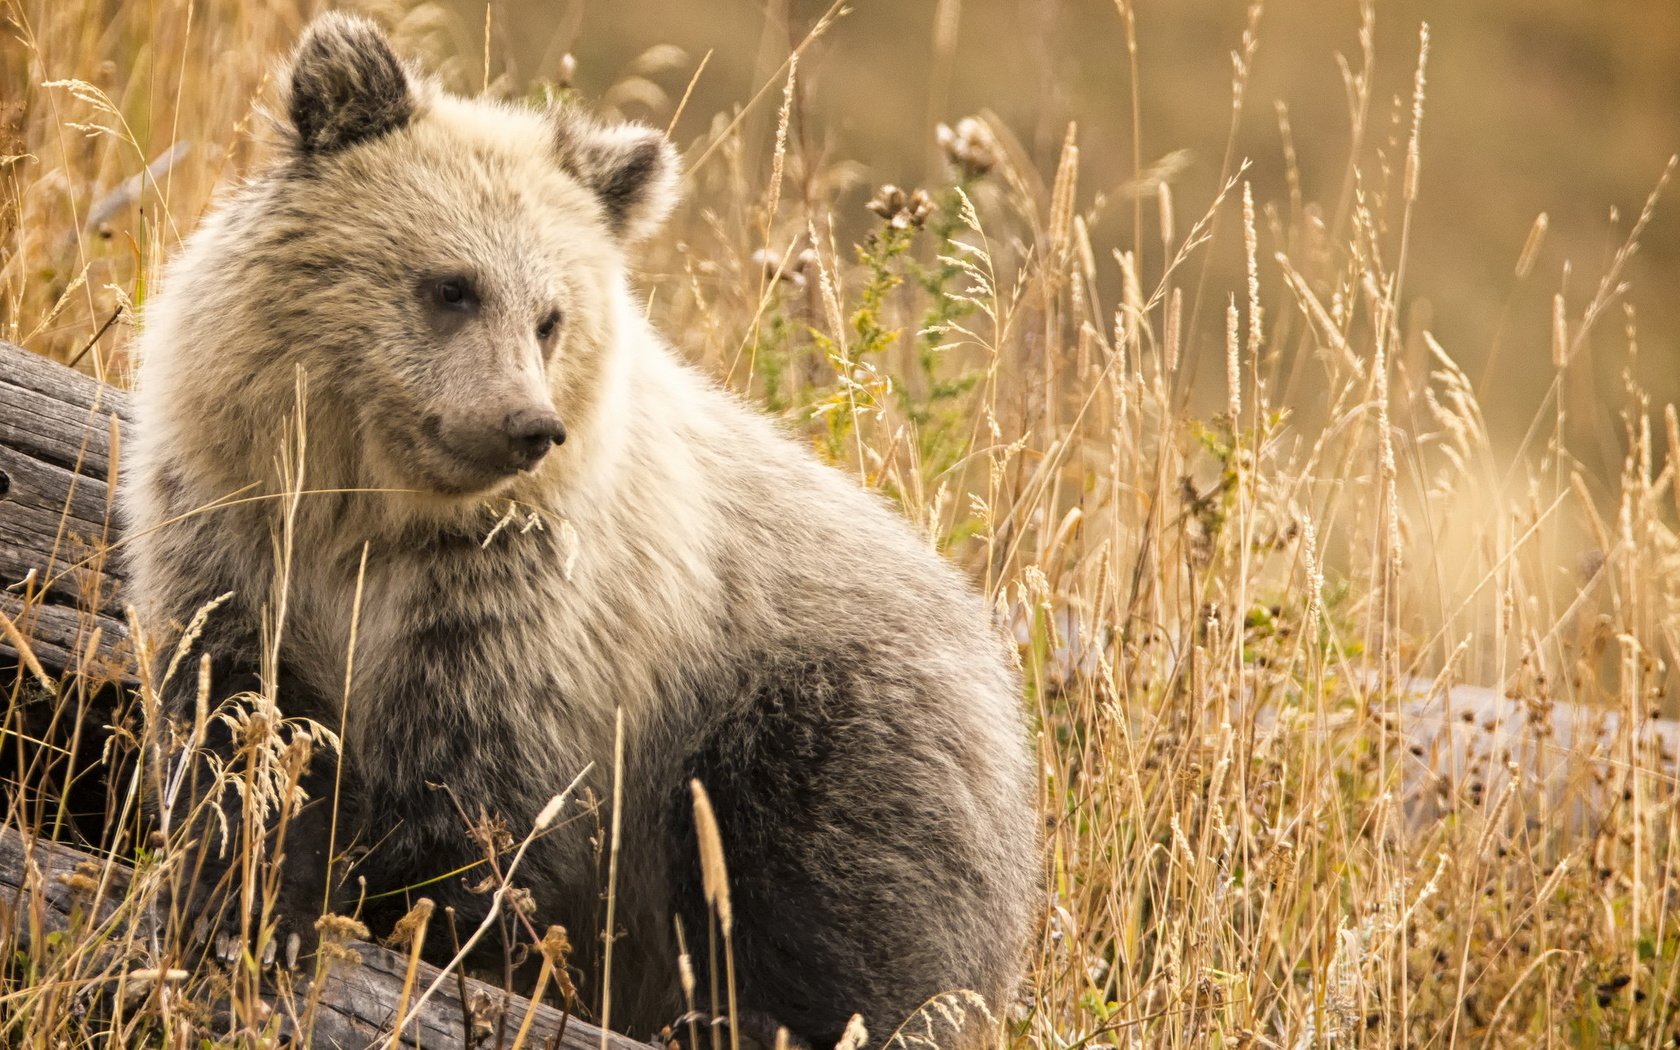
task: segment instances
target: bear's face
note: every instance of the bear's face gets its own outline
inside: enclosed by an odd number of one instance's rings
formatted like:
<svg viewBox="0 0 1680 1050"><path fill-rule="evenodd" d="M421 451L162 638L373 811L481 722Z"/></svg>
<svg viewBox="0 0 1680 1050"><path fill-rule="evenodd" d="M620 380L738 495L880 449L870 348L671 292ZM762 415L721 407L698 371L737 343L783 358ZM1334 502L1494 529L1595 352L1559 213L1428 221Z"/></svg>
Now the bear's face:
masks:
<svg viewBox="0 0 1680 1050"><path fill-rule="evenodd" d="M292 154L263 197L265 212L240 225L257 233L270 337L304 365L312 399L331 397L333 410L351 416L368 483L450 496L486 494L540 465L591 407L614 335L612 310L623 269L622 247L655 227L674 199L675 153L660 133L635 125L603 126L568 108L544 111L449 96L406 69L371 22L330 14L310 24L288 70Z"/></svg>

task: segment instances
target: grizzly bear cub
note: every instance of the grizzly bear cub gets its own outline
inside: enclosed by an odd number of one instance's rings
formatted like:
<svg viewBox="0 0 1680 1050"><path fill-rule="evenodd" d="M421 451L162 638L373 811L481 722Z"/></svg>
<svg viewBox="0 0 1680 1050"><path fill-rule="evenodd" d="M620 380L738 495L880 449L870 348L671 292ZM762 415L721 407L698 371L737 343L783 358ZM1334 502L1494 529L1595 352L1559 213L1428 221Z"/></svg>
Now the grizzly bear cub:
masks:
<svg viewBox="0 0 1680 1050"><path fill-rule="evenodd" d="M533 840L515 880L532 891L531 928L567 926L591 997L610 980L613 1026L644 1037L682 1012L673 919L682 920L705 988L707 911L697 858L690 780L708 790L728 860L739 1024L761 1039L783 1026L811 1047L830 1048L857 1011L878 1042L934 995L970 988L1001 1009L1018 985L1035 902L1034 775L1015 672L983 601L896 513L683 361L651 328L627 281L626 251L656 228L674 203L679 161L665 136L636 124L604 124L567 105L546 109L452 96L403 62L373 23L330 13L309 25L286 70L287 150L273 167L225 194L186 241L147 308L138 375L136 438L124 484L134 598L145 624L197 634L163 689L166 711L211 728L197 770L229 769L242 740L229 719L203 718L196 665L207 658L214 704L266 700L285 718L323 725L303 785L312 801L286 827L274 942L308 950L315 915L411 888L455 909L463 932L486 915L484 851L463 821L489 815L521 838L551 798L582 775L568 816ZM229 791L218 796L229 827L204 819L210 882L225 874L240 825L274 816L239 810ZM612 973L601 975L607 872L598 830L616 820L622 844L614 893ZM578 797L600 799L599 812L576 819Z"/></svg>

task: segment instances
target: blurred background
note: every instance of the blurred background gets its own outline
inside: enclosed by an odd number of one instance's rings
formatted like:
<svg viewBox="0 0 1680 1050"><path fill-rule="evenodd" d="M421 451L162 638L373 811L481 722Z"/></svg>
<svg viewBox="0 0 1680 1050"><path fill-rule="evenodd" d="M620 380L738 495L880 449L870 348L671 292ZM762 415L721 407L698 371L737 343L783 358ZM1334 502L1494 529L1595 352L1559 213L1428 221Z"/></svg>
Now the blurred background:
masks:
<svg viewBox="0 0 1680 1050"><path fill-rule="evenodd" d="M855 183L834 201L838 217L866 225L862 204L878 182L914 185L939 177L934 126L982 111L996 115L1048 181L1071 122L1077 122L1082 194L1098 194L1091 231L1100 277L1120 283L1111 248L1133 248L1138 168L1167 175L1183 227L1199 216L1232 163L1248 159L1257 207L1277 214L1273 229L1336 220L1353 143L1345 69L1360 69L1362 6L1354 0L1272 0L1257 8L1235 0L851 0L850 10L801 55L793 136L809 155L847 163ZM1477 381L1494 439L1513 451L1540 412L1550 416L1552 297L1562 292L1571 317L1585 304L1680 143L1680 4L1634 0L1386 0L1374 6L1372 105L1360 157L1370 170L1402 167L1422 22L1430 26L1420 191L1410 243L1405 329L1414 367L1423 365L1417 335L1427 328ZM674 130L680 145L702 141L714 120L772 84L754 130L761 140L773 134L783 60L830 7L821 0L571 3L542 0L452 0L440 5L389 4L382 10L466 88L482 82L486 6L490 8L491 75L519 84L560 75L562 55L575 55L577 88L632 115L664 126L692 79L693 93ZM1680 202L1663 200L1627 271L1639 353L1630 361L1622 318L1603 325L1562 391L1569 443L1593 479L1609 478L1621 465L1625 371L1660 405L1680 399ZM1199 311L1204 348L1214 354L1207 394L1217 402L1224 311L1216 301ZM1243 111L1232 134L1233 59L1252 23L1255 42ZM1211 288L1240 287L1241 238L1217 241ZM1160 265L1157 205L1142 208L1145 288ZM1518 280L1516 264L1542 213L1547 227L1526 279ZM1140 88L1134 109L1127 18L1133 20ZM1287 150L1298 158L1299 186L1291 188ZM1287 299L1281 287L1266 289L1275 309Z"/></svg>
<svg viewBox="0 0 1680 1050"><path fill-rule="evenodd" d="M675 229L699 259L740 248L706 236L708 212L741 184L767 185L788 54L803 43L789 127L792 229L832 227L840 248L860 240L874 220L862 206L879 183L943 185L935 126L986 113L1030 178L1048 184L1072 123L1079 149L1077 205L1088 221L1100 302L1116 302L1122 277L1113 249L1136 251L1146 292L1163 266L1156 184L1169 186L1180 238L1245 159L1260 219L1263 295L1276 336L1299 337L1300 312L1269 257L1280 248L1310 258L1313 230L1345 242L1352 196L1394 194L1409 132L1421 24L1430 25L1421 173L1405 272L1402 370L1428 368L1422 332L1429 331L1476 382L1495 445L1516 455L1537 419L1562 432L1595 487L1620 468L1628 376L1660 407L1680 396L1680 202L1662 201L1621 279L1632 283L1561 378L1553 368L1554 296L1578 319L1680 142L1680 4L1647 0L1269 0L850 0L843 14L822 0L364 0L348 4L377 16L458 90L526 94L535 83L567 81L595 104L665 127L705 170L690 181L690 209ZM162 3L153 14L115 2L104 22L42 0L0 0L0 154L37 158L6 165L0 248L8 295L0 310L14 340L32 334L17 318L51 314L31 348L70 358L111 311L106 281L140 294L127 255L157 251L187 230L214 186L256 159L264 124L254 113L273 85L253 82L250 51L282 52L316 4ZM1199 411L1222 403L1223 296L1242 287L1243 246L1231 200L1191 290L1188 387ZM222 129L159 182L172 199L150 237L142 197L119 192L146 161L166 156L190 128ZM135 145L76 135L62 123L94 120L69 90L41 85L72 77L108 93ZM1355 138L1348 96L1370 55L1367 127ZM1247 93L1233 122L1233 54L1249 53ZM95 263L67 310L55 306L76 275L77 256ZM1543 215L1544 233L1520 278L1517 264ZM713 229L753 218L724 209L708 217ZM712 149L723 127L745 111L725 149ZM1390 257L1398 230L1369 231ZM1639 353L1631 355L1623 303L1630 306ZM805 39L825 13L838 15L814 42ZM732 183L707 189L730 164Z"/></svg>

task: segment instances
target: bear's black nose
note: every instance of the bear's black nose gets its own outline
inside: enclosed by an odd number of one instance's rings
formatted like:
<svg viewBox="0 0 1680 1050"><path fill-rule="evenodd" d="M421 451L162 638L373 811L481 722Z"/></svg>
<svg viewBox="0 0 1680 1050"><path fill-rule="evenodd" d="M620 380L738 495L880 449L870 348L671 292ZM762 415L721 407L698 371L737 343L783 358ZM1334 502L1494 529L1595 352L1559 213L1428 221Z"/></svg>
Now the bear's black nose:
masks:
<svg viewBox="0 0 1680 1050"><path fill-rule="evenodd" d="M562 444L566 437L565 427L557 415L551 411L541 410L535 411L524 410L510 414L504 421L504 433L507 440L510 461L517 469L529 469L554 445Z"/></svg>

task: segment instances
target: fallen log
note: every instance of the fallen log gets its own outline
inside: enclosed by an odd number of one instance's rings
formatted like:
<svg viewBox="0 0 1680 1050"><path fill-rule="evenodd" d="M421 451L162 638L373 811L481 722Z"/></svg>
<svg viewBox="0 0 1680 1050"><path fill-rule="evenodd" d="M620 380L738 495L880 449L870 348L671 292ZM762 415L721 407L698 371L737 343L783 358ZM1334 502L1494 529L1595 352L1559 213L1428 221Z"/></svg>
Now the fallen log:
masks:
<svg viewBox="0 0 1680 1050"><path fill-rule="evenodd" d="M121 430L130 412L126 393L0 341L0 617L0 661L16 660L84 678L94 685L132 680L131 657L122 609L120 551L110 549L117 533L113 468L120 462Z"/></svg>
<svg viewBox="0 0 1680 1050"><path fill-rule="evenodd" d="M389 1031L400 1010L405 1014L439 971L421 962L410 980L407 956L373 944L352 941L348 946L361 960L332 962L313 988L309 977L301 978L289 993L267 989L262 996L279 1018L278 1037L318 1048L423 1047L429 1050L512 1046L517 1033L528 1024L521 1046L532 1048L561 1047L576 1050L647 1050L647 1045L563 1016L561 1012L470 978L444 981L435 997L407 1022L394 1043ZM0 829L0 936L7 937L8 956L28 952L40 939L76 931L76 941L100 944L101 960L83 964L74 976L84 985L90 978L116 996L124 979L136 987L160 971L156 960L143 958L155 926L144 910L133 910L124 902L131 871L125 866L62 845L35 839L13 828ZM123 959L126 946L140 946L137 959Z"/></svg>
<svg viewBox="0 0 1680 1050"><path fill-rule="evenodd" d="M0 686L10 686L7 665L54 693L74 682L84 696L136 681L122 597L123 570L114 493L129 405L127 393L0 341ZM563 1016L561 1012L470 978L447 981L392 1043L390 1026L439 972L422 962L410 978L408 957L377 945L355 941L348 945L361 962L335 962L317 982L301 978L290 991L266 987L263 995L280 1019L281 1035L315 1046L359 1050L371 1046L446 1048L508 1045L529 1018L523 1046L645 1050L644 1044ZM0 934L7 959L46 945L44 938L96 929L107 980L123 981L124 966L155 970L154 920L126 900L130 868L33 835L17 816L25 807L8 805L8 826L0 827ZM20 733L18 750L39 745ZM485 1017L506 1019L485 1028ZM121 945L141 946L124 956Z"/></svg>

